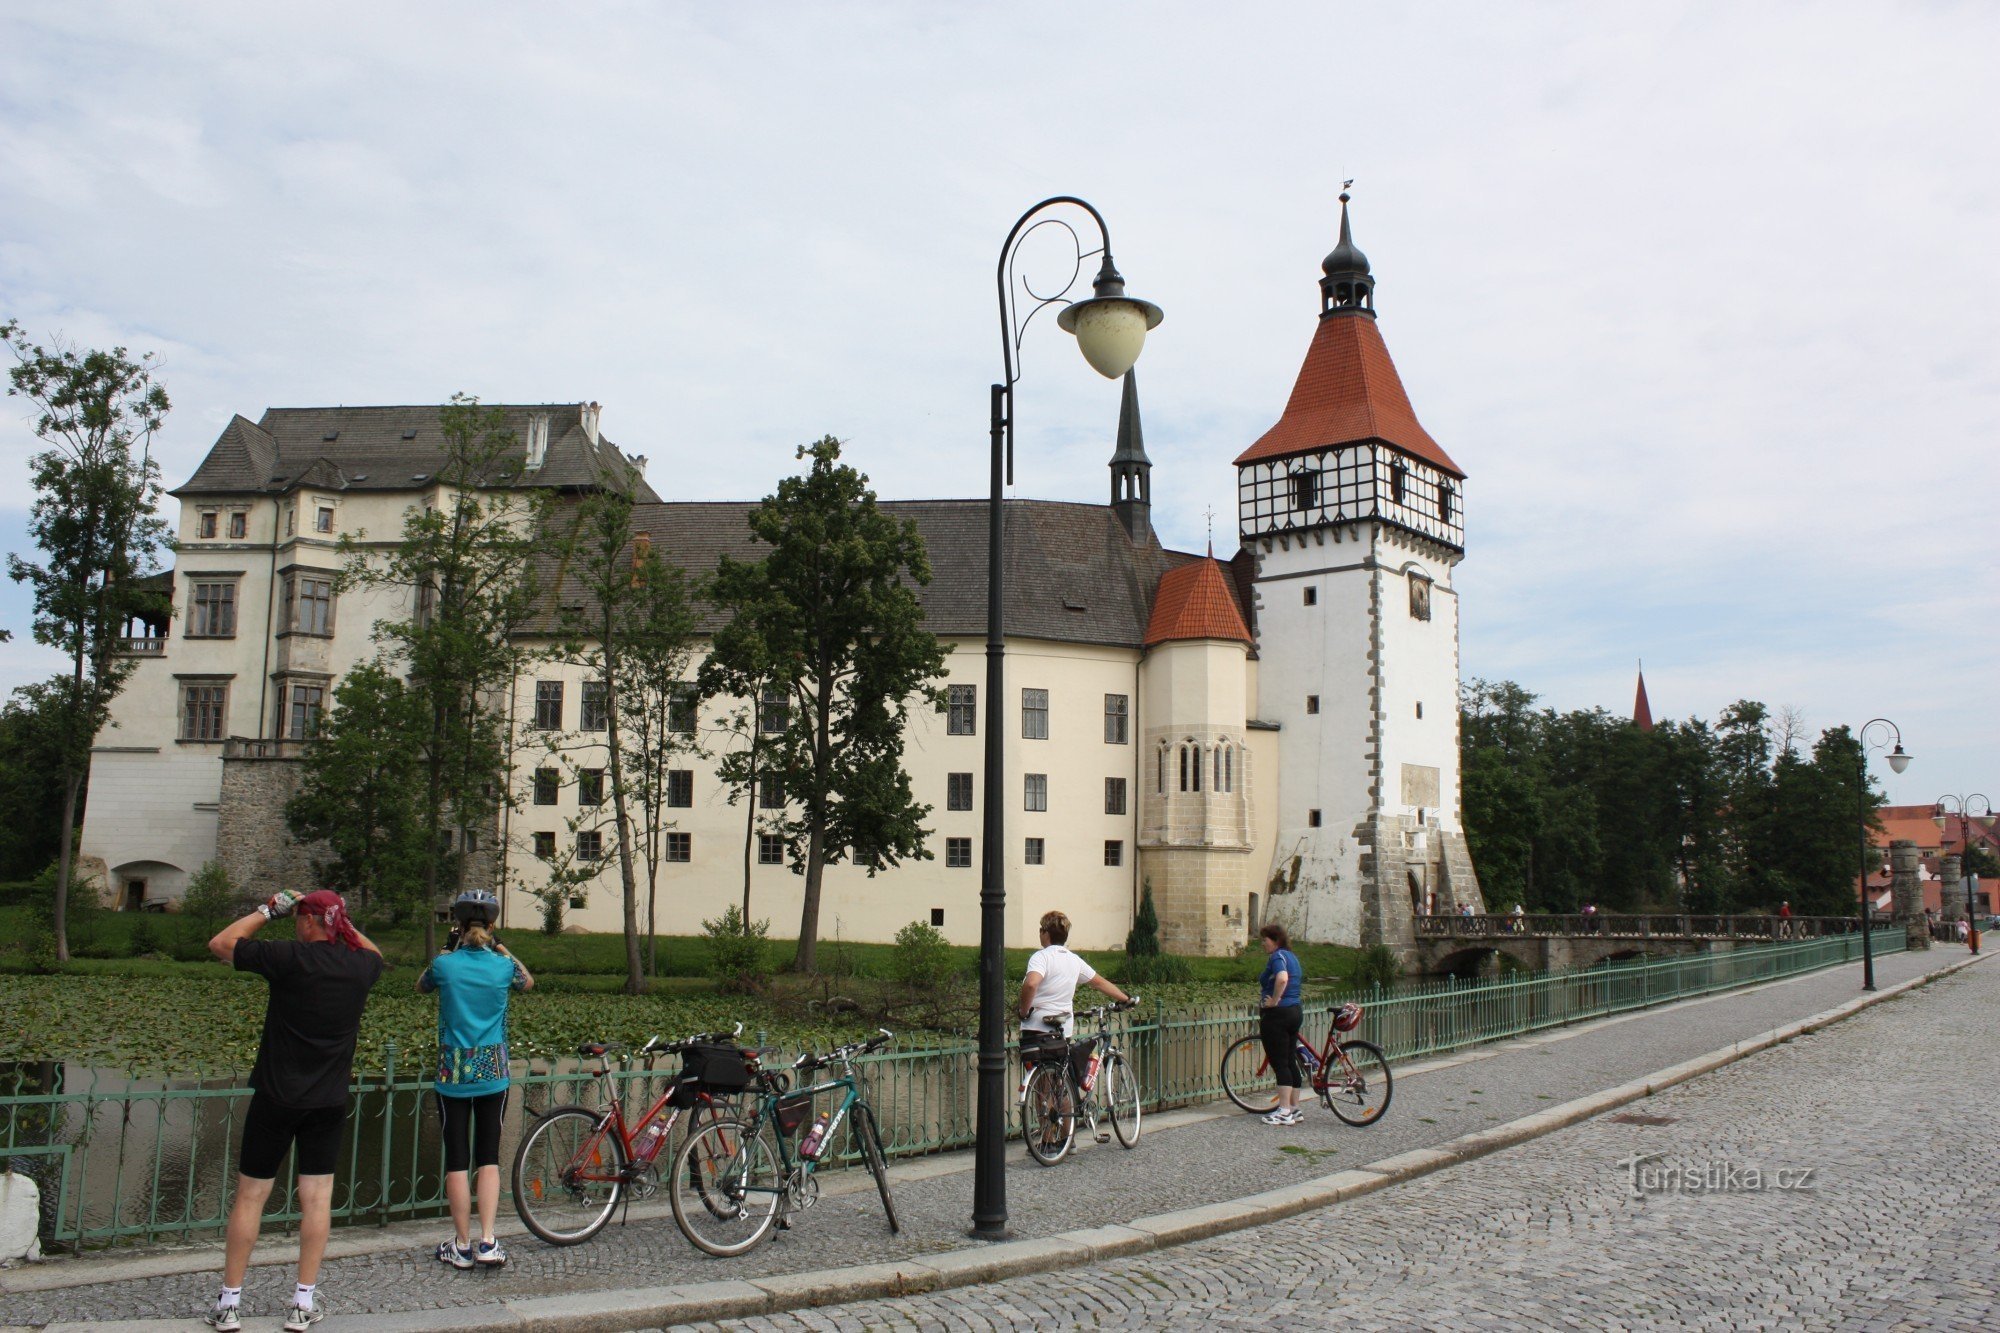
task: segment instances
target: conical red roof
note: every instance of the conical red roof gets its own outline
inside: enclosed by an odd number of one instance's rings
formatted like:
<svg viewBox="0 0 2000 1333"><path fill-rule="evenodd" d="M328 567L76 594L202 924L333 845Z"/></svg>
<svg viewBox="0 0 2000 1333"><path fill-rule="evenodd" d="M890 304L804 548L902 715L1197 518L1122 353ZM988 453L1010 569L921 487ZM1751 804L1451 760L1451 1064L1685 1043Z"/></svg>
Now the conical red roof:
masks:
<svg viewBox="0 0 2000 1333"><path fill-rule="evenodd" d="M1464 474L1417 420L1374 318L1362 312L1338 312L1322 318L1280 420L1234 461L1238 466L1376 438L1461 478Z"/></svg>
<svg viewBox="0 0 2000 1333"><path fill-rule="evenodd" d="M1633 722L1640 730L1650 732L1655 728L1643 675L1643 668L1638 673L1636 694L1633 715Z"/></svg>
<svg viewBox="0 0 2000 1333"><path fill-rule="evenodd" d="M1159 580L1145 639L1147 647L1172 640L1227 639L1249 644L1252 640L1222 565L1213 558L1203 558L1167 571Z"/></svg>

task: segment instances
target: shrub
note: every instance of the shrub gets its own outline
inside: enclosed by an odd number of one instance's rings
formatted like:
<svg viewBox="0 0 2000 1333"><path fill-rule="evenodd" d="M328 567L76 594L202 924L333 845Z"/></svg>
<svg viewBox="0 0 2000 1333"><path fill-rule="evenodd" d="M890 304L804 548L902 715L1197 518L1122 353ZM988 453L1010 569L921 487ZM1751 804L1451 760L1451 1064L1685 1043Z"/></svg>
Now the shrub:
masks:
<svg viewBox="0 0 2000 1333"><path fill-rule="evenodd" d="M769 920L750 922L733 903L719 919L703 921L703 940L707 955L709 974L723 990L743 994L753 994L763 991L771 974L767 945Z"/></svg>
<svg viewBox="0 0 2000 1333"><path fill-rule="evenodd" d="M129 933L127 943L127 955L136 958L158 953L162 947L159 930L148 914L141 914Z"/></svg>
<svg viewBox="0 0 2000 1333"><path fill-rule="evenodd" d="M1353 973L1353 981L1358 985L1386 988L1393 986L1401 979L1402 969L1394 951L1385 945L1375 944L1363 951L1356 964Z"/></svg>
<svg viewBox="0 0 2000 1333"><path fill-rule="evenodd" d="M1189 959L1171 953L1133 954L1128 951L1125 967L1119 979L1128 986L1143 984L1170 984L1192 982L1193 972Z"/></svg>
<svg viewBox="0 0 2000 1333"><path fill-rule="evenodd" d="M565 904L565 895L558 892L541 892L536 894L540 903L540 931L546 936L555 937L562 935Z"/></svg>
<svg viewBox="0 0 2000 1333"><path fill-rule="evenodd" d="M954 970L952 951L942 932L922 921L913 921L897 932L891 970L895 979L913 990L934 991L946 982Z"/></svg>
<svg viewBox="0 0 2000 1333"><path fill-rule="evenodd" d="M189 880L181 905L181 934L203 943L240 914L239 895L219 861L209 860L202 865Z"/></svg>
<svg viewBox="0 0 2000 1333"><path fill-rule="evenodd" d="M1141 901L1131 929L1128 933L1125 947L1128 959L1157 956L1161 953L1158 935L1158 921L1149 880L1143 883Z"/></svg>
<svg viewBox="0 0 2000 1333"><path fill-rule="evenodd" d="M66 927L72 953L81 953L94 942L107 912L96 889L76 874L73 868L71 885L66 904ZM48 948L53 952L54 905L58 866L52 863L30 886L30 902L36 923L51 934Z"/></svg>

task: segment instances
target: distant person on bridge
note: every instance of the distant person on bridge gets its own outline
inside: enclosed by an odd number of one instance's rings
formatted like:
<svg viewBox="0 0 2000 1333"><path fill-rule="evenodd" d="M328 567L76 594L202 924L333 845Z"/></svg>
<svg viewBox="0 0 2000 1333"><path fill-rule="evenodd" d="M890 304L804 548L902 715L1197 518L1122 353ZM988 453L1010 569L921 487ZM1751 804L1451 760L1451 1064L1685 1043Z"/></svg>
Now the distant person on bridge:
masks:
<svg viewBox="0 0 2000 1333"><path fill-rule="evenodd" d="M1788 900L1782 901L1777 913L1778 921L1778 932L1780 938L1789 938L1792 932L1791 924L1792 912Z"/></svg>
<svg viewBox="0 0 2000 1333"><path fill-rule="evenodd" d="M418 976L417 991L438 995L438 1060L434 1085L445 1165L445 1188L456 1237L438 1244L435 1258L455 1268L498 1267L506 1262L506 1253L494 1234L500 1187L498 1167L502 1124L510 1081L506 1026L510 992L533 988L533 976L491 933L499 913L499 899L487 890L470 890L460 894L451 909L455 925L444 951ZM480 1233L476 1248L470 1232L475 1170Z"/></svg>
<svg viewBox="0 0 2000 1333"><path fill-rule="evenodd" d="M249 1081L254 1091L244 1123L236 1188L227 1226L223 1285L206 1323L225 1332L241 1328L239 1308L248 1262L275 1178L295 1143L300 1221L297 1284L284 1327L290 1333L301 1333L324 1316L315 1299L318 1272L329 1234L332 1186L347 1114L353 1059L364 1005L384 966L380 950L352 924L341 896L325 889L304 895L282 890L211 939L208 949L219 960L264 977L270 989L258 1054ZM294 941L250 939L267 921L290 915L296 920Z"/></svg>

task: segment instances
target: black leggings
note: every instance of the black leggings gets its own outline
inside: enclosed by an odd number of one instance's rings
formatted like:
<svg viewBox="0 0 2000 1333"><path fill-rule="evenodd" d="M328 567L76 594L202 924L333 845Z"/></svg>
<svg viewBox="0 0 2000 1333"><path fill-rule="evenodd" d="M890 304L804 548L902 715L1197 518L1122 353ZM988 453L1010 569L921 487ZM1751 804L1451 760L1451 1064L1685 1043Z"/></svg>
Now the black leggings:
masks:
<svg viewBox="0 0 2000 1333"><path fill-rule="evenodd" d="M507 1097L506 1090L473 1097L449 1097L436 1094L446 1172L463 1172L475 1165L479 1167L497 1166L499 1161L501 1125Z"/></svg>
<svg viewBox="0 0 2000 1333"><path fill-rule="evenodd" d="M1297 1040L1302 1028L1302 1005L1292 1005L1260 1009L1260 1038L1279 1087L1300 1088L1302 1081L1296 1051Z"/></svg>

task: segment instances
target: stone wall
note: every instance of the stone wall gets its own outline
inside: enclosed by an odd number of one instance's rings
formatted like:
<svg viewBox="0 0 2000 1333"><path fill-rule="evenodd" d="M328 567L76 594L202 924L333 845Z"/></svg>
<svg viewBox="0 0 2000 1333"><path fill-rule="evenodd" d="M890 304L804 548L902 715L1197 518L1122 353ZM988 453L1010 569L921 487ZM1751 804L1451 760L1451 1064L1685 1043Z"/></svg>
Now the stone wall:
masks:
<svg viewBox="0 0 2000 1333"><path fill-rule="evenodd" d="M293 841L285 824L284 806L297 789L302 770L297 745L268 742L254 745L234 746L224 755L217 827L217 856L233 884L243 895L260 898L284 889L306 891L319 886L313 867L313 847Z"/></svg>
<svg viewBox="0 0 2000 1333"><path fill-rule="evenodd" d="M1914 840L1891 840L1889 847L1892 876L1892 911L1894 919L1906 926L1908 949L1917 950L1930 948L1932 942L1924 909L1919 872L1920 856Z"/></svg>

